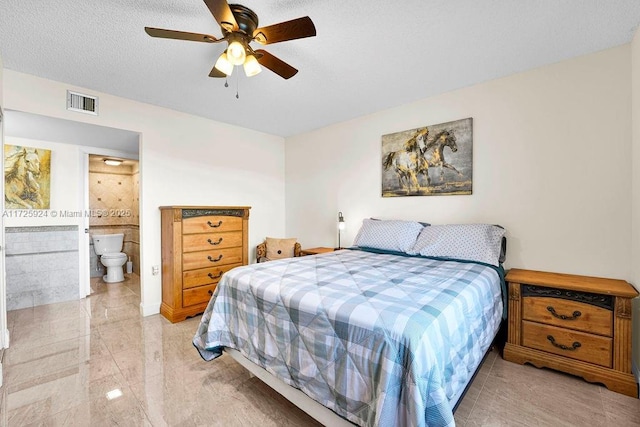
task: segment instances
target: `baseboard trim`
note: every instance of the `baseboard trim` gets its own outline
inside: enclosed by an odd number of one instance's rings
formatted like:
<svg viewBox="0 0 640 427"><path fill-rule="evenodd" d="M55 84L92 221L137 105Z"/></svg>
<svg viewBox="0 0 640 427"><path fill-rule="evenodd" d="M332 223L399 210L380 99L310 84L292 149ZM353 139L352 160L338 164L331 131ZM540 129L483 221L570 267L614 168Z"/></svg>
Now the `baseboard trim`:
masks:
<svg viewBox="0 0 640 427"><path fill-rule="evenodd" d="M158 314L160 313L160 309L161 303L152 304L144 305L140 302L140 311L142 316L145 317L153 315Z"/></svg>

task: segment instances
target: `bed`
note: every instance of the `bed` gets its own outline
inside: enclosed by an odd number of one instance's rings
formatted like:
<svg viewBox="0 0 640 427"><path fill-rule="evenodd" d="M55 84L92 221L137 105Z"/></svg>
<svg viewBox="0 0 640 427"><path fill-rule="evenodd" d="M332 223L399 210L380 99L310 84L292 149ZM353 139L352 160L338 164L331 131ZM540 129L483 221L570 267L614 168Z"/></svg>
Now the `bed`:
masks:
<svg viewBox="0 0 640 427"><path fill-rule="evenodd" d="M408 239L414 246L377 245L385 248L367 247L239 267L228 272L223 276L203 315L193 341L204 360L213 360L228 351L246 367L260 367L254 370L262 379L274 377L284 386L282 394L292 387L346 420L361 426L387 425L440 426L454 425L453 410L494 339L504 314L504 275L501 265L465 259L426 255L414 250L423 225L416 235Z"/></svg>

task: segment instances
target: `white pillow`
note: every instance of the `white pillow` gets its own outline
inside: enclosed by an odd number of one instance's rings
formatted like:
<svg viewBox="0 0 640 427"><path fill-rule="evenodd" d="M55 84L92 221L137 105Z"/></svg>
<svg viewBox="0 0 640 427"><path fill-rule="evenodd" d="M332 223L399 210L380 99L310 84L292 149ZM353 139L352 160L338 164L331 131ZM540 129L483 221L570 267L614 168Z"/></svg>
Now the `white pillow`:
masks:
<svg viewBox="0 0 640 427"><path fill-rule="evenodd" d="M354 241L354 245L362 247L401 252L406 252L414 246L417 237L424 226L415 221L391 220L386 220L364 219L361 227Z"/></svg>
<svg viewBox="0 0 640 427"><path fill-rule="evenodd" d="M415 244L408 252L409 254L426 256L450 258L480 262L498 266L502 244L502 238L506 232L503 228L488 224L452 224L448 225L434 225L424 228L419 235Z"/></svg>

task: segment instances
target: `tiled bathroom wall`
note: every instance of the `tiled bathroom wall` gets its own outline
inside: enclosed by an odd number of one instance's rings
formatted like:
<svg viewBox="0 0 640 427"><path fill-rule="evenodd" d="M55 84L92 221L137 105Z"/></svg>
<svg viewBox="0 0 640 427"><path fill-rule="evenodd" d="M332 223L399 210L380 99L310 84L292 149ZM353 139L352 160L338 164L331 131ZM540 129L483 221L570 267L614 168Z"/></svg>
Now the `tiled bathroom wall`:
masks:
<svg viewBox="0 0 640 427"><path fill-rule="evenodd" d="M12 310L77 299L79 298L79 267L78 230L77 226L40 226L36 227L5 227L5 238L6 294L7 310Z"/></svg>
<svg viewBox="0 0 640 427"><path fill-rule="evenodd" d="M139 274L140 245L139 241L139 166L137 161L128 161L119 166L110 166L103 164L103 156L90 156L89 169L89 207L92 214L90 218L90 234L110 234L121 233L125 234L123 250L130 258L133 264L133 272ZM91 277L101 276L105 274L105 269L99 261L91 242L90 259L90 273Z"/></svg>

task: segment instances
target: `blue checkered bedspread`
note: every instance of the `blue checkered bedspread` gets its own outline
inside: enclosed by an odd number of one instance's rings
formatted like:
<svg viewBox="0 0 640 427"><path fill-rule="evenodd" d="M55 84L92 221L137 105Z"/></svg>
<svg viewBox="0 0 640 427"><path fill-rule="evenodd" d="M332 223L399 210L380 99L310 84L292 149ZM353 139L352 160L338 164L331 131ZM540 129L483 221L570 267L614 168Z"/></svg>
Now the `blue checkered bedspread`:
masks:
<svg viewBox="0 0 640 427"><path fill-rule="evenodd" d="M462 391L481 361L497 330L503 311L500 278L495 270L485 265L346 250L331 253L262 263L236 268L224 274L203 316L193 341L204 360L211 360L221 355L224 347L237 349L250 360L348 420L364 426L453 426L452 399Z"/></svg>

